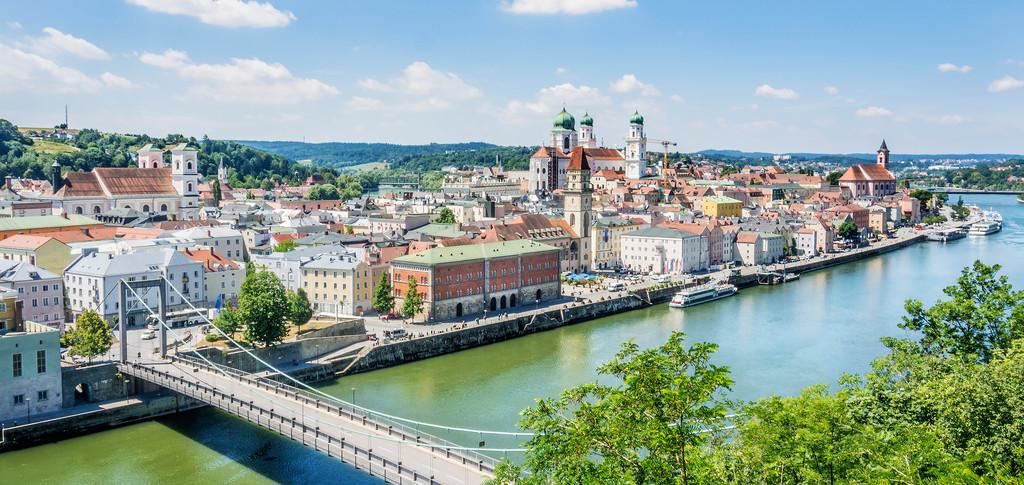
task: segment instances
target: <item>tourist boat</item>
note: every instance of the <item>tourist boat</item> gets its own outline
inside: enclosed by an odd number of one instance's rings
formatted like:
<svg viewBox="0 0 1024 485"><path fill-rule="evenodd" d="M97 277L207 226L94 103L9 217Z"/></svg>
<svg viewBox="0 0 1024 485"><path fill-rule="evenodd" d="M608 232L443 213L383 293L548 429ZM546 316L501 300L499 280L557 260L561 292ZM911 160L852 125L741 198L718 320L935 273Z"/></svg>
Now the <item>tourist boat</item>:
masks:
<svg viewBox="0 0 1024 485"><path fill-rule="evenodd" d="M695 288L685 289L677 293L668 305L674 308L684 308L731 296L737 292L737 288L733 285L729 284L720 284Z"/></svg>
<svg viewBox="0 0 1024 485"><path fill-rule="evenodd" d="M1024 193L1018 195L1017 200L1020 203L1024 203Z"/></svg>
<svg viewBox="0 0 1024 485"><path fill-rule="evenodd" d="M942 242L947 242L957 240L966 237L966 232L960 229L949 229L926 235L929 241Z"/></svg>
<svg viewBox="0 0 1024 485"><path fill-rule="evenodd" d="M996 211L992 210L983 211L983 219L986 221L992 221L997 222L1001 224L1003 219L1000 213Z"/></svg>
<svg viewBox="0 0 1024 485"><path fill-rule="evenodd" d="M971 225L968 234L972 236L983 236L993 234L999 232L1002 228L1001 222L987 220L975 223Z"/></svg>

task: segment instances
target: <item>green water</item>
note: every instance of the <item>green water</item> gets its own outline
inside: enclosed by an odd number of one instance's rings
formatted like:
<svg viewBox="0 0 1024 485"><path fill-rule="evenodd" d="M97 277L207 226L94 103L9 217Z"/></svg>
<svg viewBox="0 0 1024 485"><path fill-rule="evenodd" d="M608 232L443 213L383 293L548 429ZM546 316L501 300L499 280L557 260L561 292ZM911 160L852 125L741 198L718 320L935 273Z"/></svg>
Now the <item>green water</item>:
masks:
<svg viewBox="0 0 1024 485"><path fill-rule="evenodd" d="M904 334L896 325L903 313L903 299L915 297L930 303L941 296L941 288L954 280L961 269L976 259L1001 265L1016 285L1024 288L1024 204L1018 204L1013 196L971 196L964 201L1000 211L1005 218L1003 233L983 238L968 238L948 244L924 243L876 258L802 276L802 280L782 286L745 289L735 297L680 311L662 305L432 359L344 378L322 388L348 400L354 387L357 403L414 419L466 427L513 430L519 412L537 397L554 395L565 387L595 379L594 368L612 356L622 341L633 338L644 347L662 343L671 330L684 330L691 340L719 343L718 363L730 365L735 381L734 398L750 399L771 394L791 394L812 383L833 383L844 372L863 372L883 350L879 337ZM377 482L345 465L219 413L204 410L11 453L0 454L0 480L21 483L235 483L332 481L350 483ZM467 444L486 439L488 446L512 445L512 441L441 431L436 434Z"/></svg>

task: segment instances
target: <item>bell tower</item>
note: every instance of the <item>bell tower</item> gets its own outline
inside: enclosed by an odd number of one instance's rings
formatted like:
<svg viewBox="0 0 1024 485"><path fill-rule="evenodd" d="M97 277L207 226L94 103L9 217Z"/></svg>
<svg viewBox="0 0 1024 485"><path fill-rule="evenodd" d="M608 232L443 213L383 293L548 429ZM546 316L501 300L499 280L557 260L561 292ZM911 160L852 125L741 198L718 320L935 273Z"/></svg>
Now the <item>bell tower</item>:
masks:
<svg viewBox="0 0 1024 485"><path fill-rule="evenodd" d="M877 164L888 170L889 166L889 162L890 152L886 145L884 138L880 147L877 152Z"/></svg>
<svg viewBox="0 0 1024 485"><path fill-rule="evenodd" d="M591 225L593 198L590 180L590 167L583 147L573 148L567 170L567 179L564 191L564 212L566 220L579 238L578 245L578 258L575 269L581 272L590 272L591 243Z"/></svg>

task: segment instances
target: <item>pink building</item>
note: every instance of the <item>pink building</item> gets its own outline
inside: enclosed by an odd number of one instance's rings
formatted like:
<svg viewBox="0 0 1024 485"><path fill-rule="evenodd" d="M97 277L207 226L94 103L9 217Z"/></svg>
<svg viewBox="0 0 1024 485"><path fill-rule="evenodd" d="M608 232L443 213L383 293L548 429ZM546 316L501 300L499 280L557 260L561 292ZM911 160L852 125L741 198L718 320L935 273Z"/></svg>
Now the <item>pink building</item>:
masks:
<svg viewBox="0 0 1024 485"><path fill-rule="evenodd" d="M58 329L64 322L64 313L62 280L60 276L27 263L7 260L0 260L0 286L12 289L18 293L17 300L22 302L23 309L22 313L23 319L50 326Z"/></svg>

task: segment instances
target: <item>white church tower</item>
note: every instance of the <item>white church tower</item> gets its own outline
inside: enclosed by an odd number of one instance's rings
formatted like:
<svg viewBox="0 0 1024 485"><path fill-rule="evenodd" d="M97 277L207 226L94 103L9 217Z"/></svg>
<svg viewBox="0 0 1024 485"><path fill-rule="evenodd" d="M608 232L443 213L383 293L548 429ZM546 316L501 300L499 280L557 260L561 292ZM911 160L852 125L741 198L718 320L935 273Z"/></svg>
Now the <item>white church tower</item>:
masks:
<svg viewBox="0 0 1024 485"><path fill-rule="evenodd" d="M579 145L585 148L598 148L598 144L594 132L593 124L594 122L592 117L587 113L580 119L580 136Z"/></svg>
<svg viewBox="0 0 1024 485"><path fill-rule="evenodd" d="M187 143L182 143L171 149L171 164L172 182L175 189L182 198L179 213L182 220L199 220L199 188L200 176L198 172L198 151L187 147Z"/></svg>
<svg viewBox="0 0 1024 485"><path fill-rule="evenodd" d="M575 118L563 108L562 111L556 115L553 122L553 126L551 134L551 142L550 146L560 150L564 153L568 153L578 145L578 135L575 126Z"/></svg>
<svg viewBox="0 0 1024 485"><path fill-rule="evenodd" d="M138 168L166 168L166 165L163 159L164 150L155 147L151 144L145 144L137 153L137 164Z"/></svg>
<svg viewBox="0 0 1024 485"><path fill-rule="evenodd" d="M626 139L626 145L624 154L626 161L626 178L637 179L642 177L646 170L646 158L647 154L646 143L646 137L644 133L644 118L636 110L630 119L629 135Z"/></svg>

